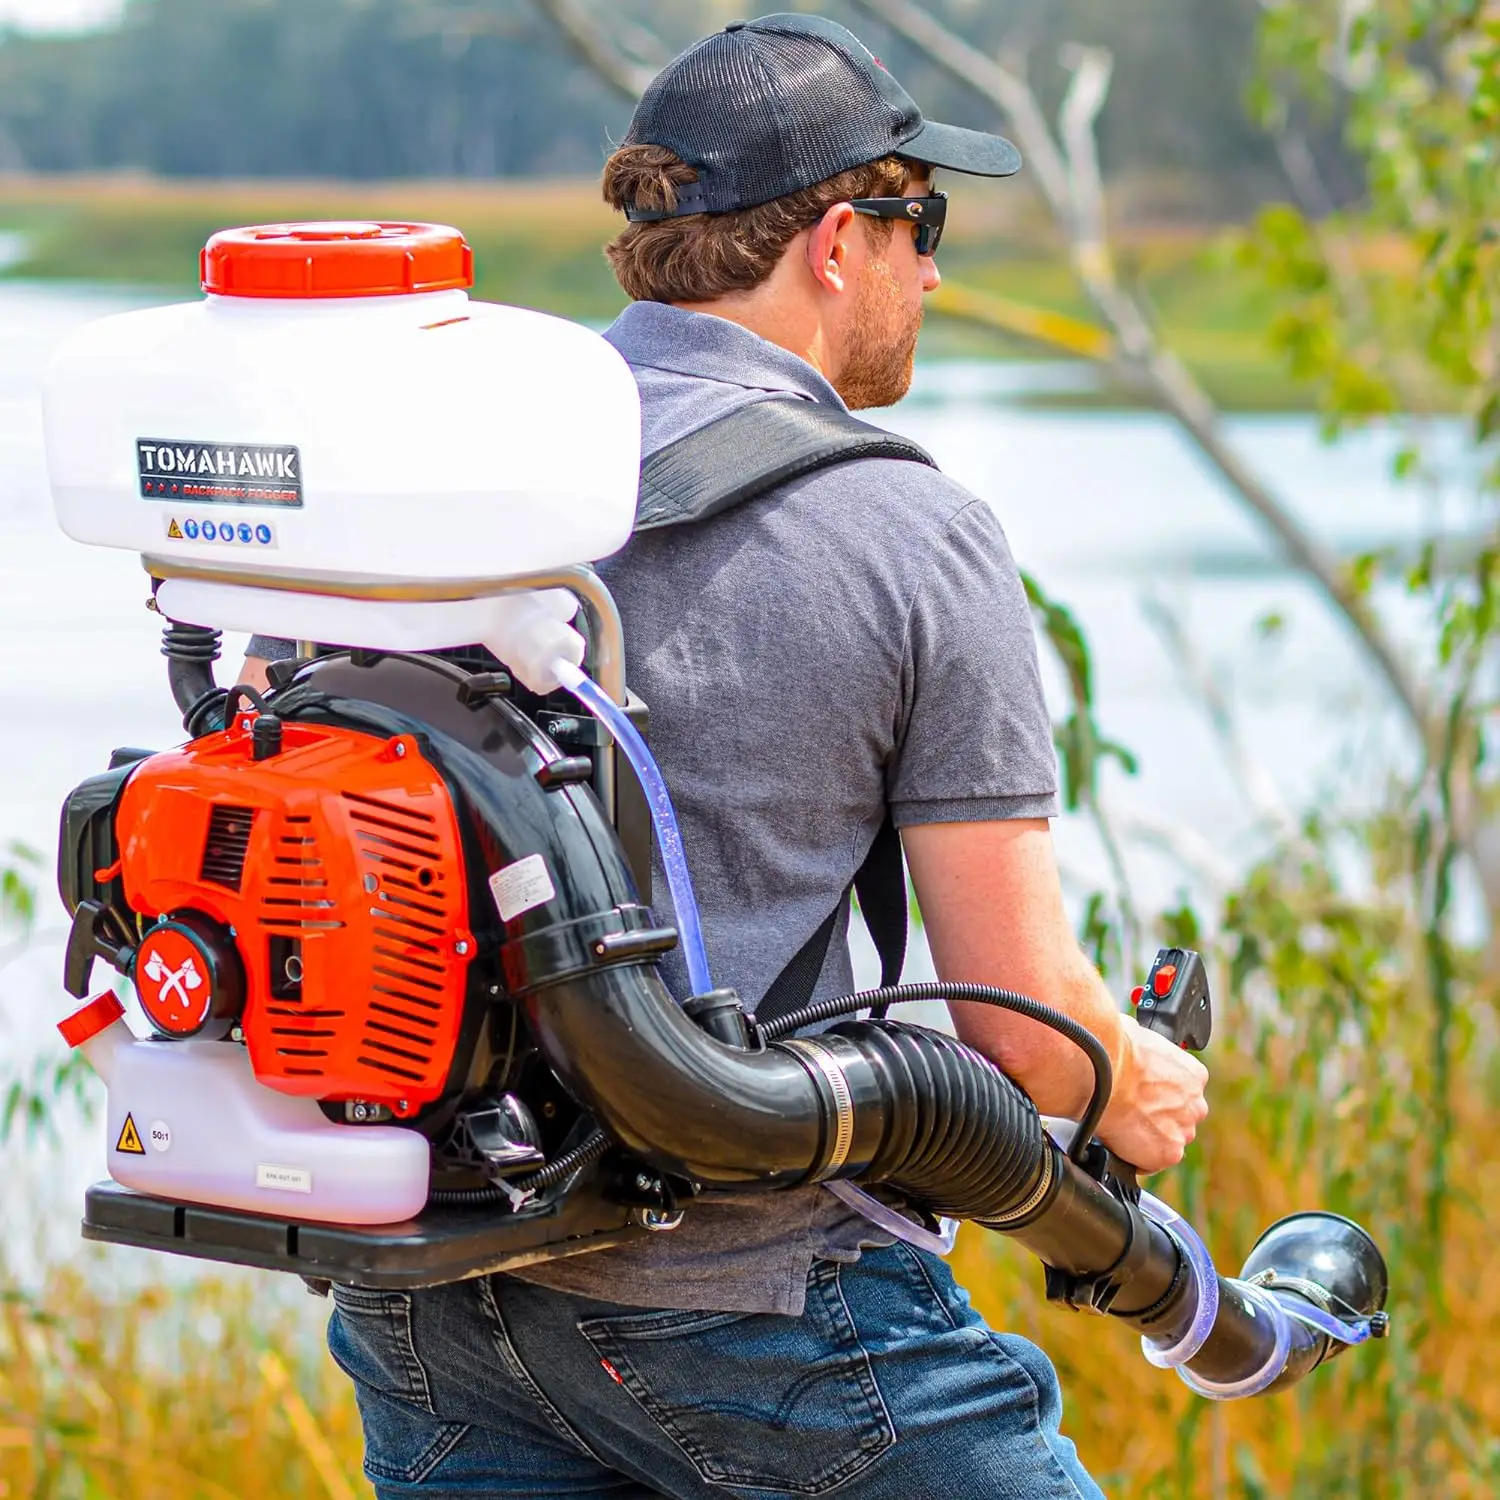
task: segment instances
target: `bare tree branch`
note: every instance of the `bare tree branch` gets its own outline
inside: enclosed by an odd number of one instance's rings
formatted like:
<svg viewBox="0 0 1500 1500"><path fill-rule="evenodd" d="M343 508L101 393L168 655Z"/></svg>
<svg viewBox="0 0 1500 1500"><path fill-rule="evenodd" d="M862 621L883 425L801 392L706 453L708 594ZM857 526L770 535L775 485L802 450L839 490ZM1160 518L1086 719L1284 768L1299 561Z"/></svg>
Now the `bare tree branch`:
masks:
<svg viewBox="0 0 1500 1500"><path fill-rule="evenodd" d="M632 102L637 101L655 75L656 70L642 65L628 57L608 40L602 29L578 0L535 0L538 7L554 22L575 51L607 82Z"/></svg>
<svg viewBox="0 0 1500 1500"><path fill-rule="evenodd" d="M1098 160L1095 124L1108 95L1114 61L1106 49L1074 45L1063 47L1059 57L1064 67L1071 69L1072 79L1059 113L1059 132L1067 158L1074 242L1081 256L1109 258L1102 177Z"/></svg>
<svg viewBox="0 0 1500 1500"><path fill-rule="evenodd" d="M856 6L884 22L1002 110L1057 221L1068 229L1074 270L1096 309L1115 333L1120 356L1138 371L1147 390L1176 421L1230 488L1268 529L1291 564L1310 578L1351 628L1426 745L1431 741L1427 696L1398 653L1377 616L1330 551L1310 534L1224 436L1214 404L1183 364L1159 344L1141 305L1118 283L1107 255L1077 233L1074 173L1026 81L984 55L910 0L851 0Z"/></svg>
<svg viewBox="0 0 1500 1500"><path fill-rule="evenodd" d="M1111 806L1110 819L1121 835L1137 843L1156 848L1180 864L1199 886L1216 900L1234 888L1240 877L1240 870L1197 829L1140 809Z"/></svg>
<svg viewBox="0 0 1500 1500"><path fill-rule="evenodd" d="M1301 844L1301 833L1296 820L1282 801L1272 777L1246 746L1235 715L1221 689L1194 647L1180 617L1159 599L1147 598L1141 606L1146 617L1156 630L1190 692L1203 709L1218 740L1236 784L1245 797L1252 812L1284 842Z"/></svg>

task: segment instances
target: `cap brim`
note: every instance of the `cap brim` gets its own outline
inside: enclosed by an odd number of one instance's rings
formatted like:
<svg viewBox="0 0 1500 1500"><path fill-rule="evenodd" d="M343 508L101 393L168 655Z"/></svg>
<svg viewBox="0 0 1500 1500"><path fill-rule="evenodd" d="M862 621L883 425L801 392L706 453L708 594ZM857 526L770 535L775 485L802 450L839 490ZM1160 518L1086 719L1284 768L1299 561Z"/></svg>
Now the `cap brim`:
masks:
<svg viewBox="0 0 1500 1500"><path fill-rule="evenodd" d="M1007 177L1018 172L1022 165L1021 154L1011 142L1000 136L926 120L917 134L903 144L900 154L950 171L988 177Z"/></svg>

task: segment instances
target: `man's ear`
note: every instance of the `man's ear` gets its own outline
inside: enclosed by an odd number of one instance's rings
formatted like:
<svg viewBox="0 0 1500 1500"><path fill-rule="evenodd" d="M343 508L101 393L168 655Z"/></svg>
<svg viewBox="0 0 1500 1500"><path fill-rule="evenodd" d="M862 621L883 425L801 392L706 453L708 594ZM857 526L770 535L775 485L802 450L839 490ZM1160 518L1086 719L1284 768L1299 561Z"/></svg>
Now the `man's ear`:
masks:
<svg viewBox="0 0 1500 1500"><path fill-rule="evenodd" d="M852 207L846 202L832 206L811 230L807 242L807 261L815 281L826 291L841 295L850 285L852 239L856 231L857 215Z"/></svg>

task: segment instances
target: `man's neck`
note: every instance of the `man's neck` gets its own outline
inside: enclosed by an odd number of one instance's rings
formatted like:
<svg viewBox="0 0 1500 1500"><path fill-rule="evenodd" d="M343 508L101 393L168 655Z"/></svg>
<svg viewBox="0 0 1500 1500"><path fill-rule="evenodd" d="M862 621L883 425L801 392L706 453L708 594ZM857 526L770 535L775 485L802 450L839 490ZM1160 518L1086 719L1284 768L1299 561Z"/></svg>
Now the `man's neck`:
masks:
<svg viewBox="0 0 1500 1500"><path fill-rule="evenodd" d="M714 316L734 323L799 357L816 370L831 384L835 384L836 371L826 332L818 320L778 304L772 299L752 295L742 297L732 296L696 303L683 302L672 304L686 311Z"/></svg>

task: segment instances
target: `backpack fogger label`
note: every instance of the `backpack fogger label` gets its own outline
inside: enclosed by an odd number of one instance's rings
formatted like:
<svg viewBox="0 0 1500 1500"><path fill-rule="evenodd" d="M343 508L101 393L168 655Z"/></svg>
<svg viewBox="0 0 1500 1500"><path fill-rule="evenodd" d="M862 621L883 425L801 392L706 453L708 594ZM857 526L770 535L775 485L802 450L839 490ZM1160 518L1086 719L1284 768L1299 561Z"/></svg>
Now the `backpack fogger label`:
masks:
<svg viewBox="0 0 1500 1500"><path fill-rule="evenodd" d="M142 498L228 504L266 504L299 507L304 503L299 449L292 445L241 444L179 439L136 439L140 491Z"/></svg>

